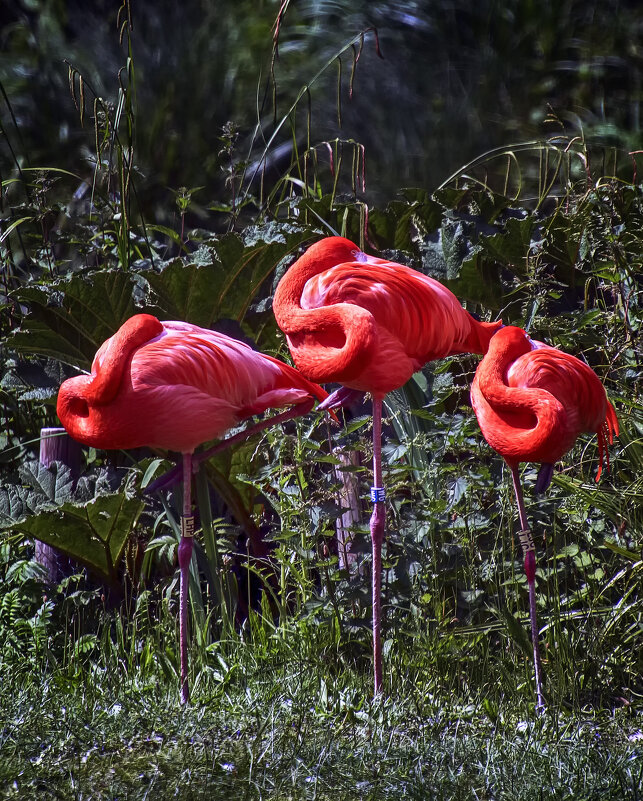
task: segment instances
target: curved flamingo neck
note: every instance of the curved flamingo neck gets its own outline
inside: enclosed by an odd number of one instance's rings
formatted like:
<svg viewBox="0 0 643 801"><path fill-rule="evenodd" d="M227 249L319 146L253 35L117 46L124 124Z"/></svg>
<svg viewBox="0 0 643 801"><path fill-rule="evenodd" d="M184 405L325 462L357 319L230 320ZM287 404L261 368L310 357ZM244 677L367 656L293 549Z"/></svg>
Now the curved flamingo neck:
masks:
<svg viewBox="0 0 643 801"><path fill-rule="evenodd" d="M314 244L292 265L281 279L277 287L273 300L273 310L279 326L284 330L290 331L296 323L297 311L303 311L301 305L301 299L307 280L343 262L354 261L359 251L356 245L349 240L342 237L328 237Z"/></svg>
<svg viewBox="0 0 643 801"><path fill-rule="evenodd" d="M372 314L356 305L341 303L307 309L302 307L301 301L307 281L339 264L357 260L360 252L356 245L343 237L328 237L313 245L292 265L280 281L273 299L273 311L278 325L285 333L294 361L299 370L310 379L319 382L337 381L343 383L351 380L359 370L359 355L369 348L376 335Z"/></svg>
<svg viewBox="0 0 643 801"><path fill-rule="evenodd" d="M505 327L492 338L487 354L478 367L472 388L472 401L484 435L491 446L502 455L511 467L516 467L521 461L554 462L572 445L565 438L567 413L559 400L546 390L535 387L511 387L508 383L507 374L514 361L532 349L524 330L513 327Z"/></svg>
<svg viewBox="0 0 643 801"><path fill-rule="evenodd" d="M163 324L155 317L148 314L139 314L128 319L123 325L105 344L97 353L92 368L94 375L86 387L86 401L99 405L110 403L115 397L121 384L124 372L134 351L142 345L160 334L163 330Z"/></svg>

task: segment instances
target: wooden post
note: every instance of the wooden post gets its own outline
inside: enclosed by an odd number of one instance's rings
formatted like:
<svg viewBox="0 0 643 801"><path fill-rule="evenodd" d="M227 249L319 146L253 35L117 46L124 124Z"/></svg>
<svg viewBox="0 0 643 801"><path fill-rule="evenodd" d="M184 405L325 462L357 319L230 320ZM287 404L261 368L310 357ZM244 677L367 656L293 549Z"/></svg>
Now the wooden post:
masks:
<svg viewBox="0 0 643 801"><path fill-rule="evenodd" d="M361 507L359 495L359 480L356 473L351 471L342 471L340 465L333 468L336 478L340 484L338 499L341 506L345 510L336 522L336 530L337 550L340 568L347 570L349 574L353 573L358 560L357 555L351 551L355 534L349 530L351 526L359 524L361 517ZM360 455L358 451L349 451L348 453L340 448L334 450L333 455L346 467L358 467L360 463Z"/></svg>
<svg viewBox="0 0 643 801"><path fill-rule="evenodd" d="M74 484L80 475L81 446L69 436L63 427L49 427L41 429L39 459L40 463L46 467L55 461L61 462L70 468ZM47 569L48 579L51 583L57 583L68 570L68 559L61 554L52 546L36 540L35 545L35 559Z"/></svg>

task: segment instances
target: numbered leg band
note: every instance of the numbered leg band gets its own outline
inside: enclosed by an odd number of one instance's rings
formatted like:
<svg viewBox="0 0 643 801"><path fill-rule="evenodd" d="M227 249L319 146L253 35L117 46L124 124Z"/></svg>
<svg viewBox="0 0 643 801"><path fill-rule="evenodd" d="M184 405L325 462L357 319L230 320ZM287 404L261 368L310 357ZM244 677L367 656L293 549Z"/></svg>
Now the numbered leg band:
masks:
<svg viewBox="0 0 643 801"><path fill-rule="evenodd" d="M531 531L528 529L519 531L519 535L520 541L525 556L528 552L536 550Z"/></svg>
<svg viewBox="0 0 643 801"><path fill-rule="evenodd" d="M370 487L370 498L373 503L381 502L385 501L385 487Z"/></svg>
<svg viewBox="0 0 643 801"><path fill-rule="evenodd" d="M193 515L183 516L181 519L181 533L183 537L194 537L195 527L195 519Z"/></svg>

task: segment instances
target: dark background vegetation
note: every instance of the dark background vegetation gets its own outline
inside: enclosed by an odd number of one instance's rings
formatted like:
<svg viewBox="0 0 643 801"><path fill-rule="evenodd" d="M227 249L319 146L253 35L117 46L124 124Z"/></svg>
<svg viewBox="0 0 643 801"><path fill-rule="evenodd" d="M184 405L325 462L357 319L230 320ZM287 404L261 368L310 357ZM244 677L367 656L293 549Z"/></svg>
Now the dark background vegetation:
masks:
<svg viewBox="0 0 643 801"><path fill-rule="evenodd" d="M640 147L643 20L639 2L612 0L506 0L411 2L302 2L289 3L280 31L279 57L274 66L278 119L301 87L355 35L373 25L378 30L382 59L369 39L365 45L355 78L353 100L348 99L351 52L342 57L342 128L337 127L335 64L311 91L312 124L316 142L341 136L355 139L367 146L368 199L387 200L405 184L432 190L463 164L491 148L559 133L596 138L629 151ZM260 121L263 137L271 135L274 109L270 73L273 25L280 4L250 0L152 3L139 0L132 5L137 114L136 127L137 165L145 177L145 206L158 214L172 206L168 188L205 186L201 201L224 200L225 157L219 153L223 125L232 120L240 129L235 156L242 160L250 151L254 126ZM114 104L124 55L115 32L116 2L8 1L3 4L0 74L18 122L22 143L3 108L3 124L15 150L35 165L52 164L89 175L87 131L80 128L68 86L67 61L75 66L99 95ZM290 162L288 130L268 157L278 175Z"/></svg>

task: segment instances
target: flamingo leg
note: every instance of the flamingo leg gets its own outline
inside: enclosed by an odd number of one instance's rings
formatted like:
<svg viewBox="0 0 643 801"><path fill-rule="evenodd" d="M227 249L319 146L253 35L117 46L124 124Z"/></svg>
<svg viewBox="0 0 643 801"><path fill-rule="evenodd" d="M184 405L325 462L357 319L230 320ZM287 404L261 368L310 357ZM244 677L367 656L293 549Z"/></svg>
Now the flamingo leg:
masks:
<svg viewBox="0 0 643 801"><path fill-rule="evenodd" d="M382 654L381 631L381 580L382 562L381 553L385 527L385 515L384 492L382 481L381 448L381 434L382 400L373 397L373 473L374 485L371 489L371 496L374 506L370 522L370 529L372 544L372 615L373 637L374 689L375 696L382 692Z"/></svg>
<svg viewBox="0 0 643 801"><path fill-rule="evenodd" d="M284 422L295 417L307 414L312 408L315 401L311 399L296 405L279 414L261 421L228 438L223 440L211 448L192 457L190 462L192 471L196 471L199 464L219 452L237 443L245 440L254 434L264 429ZM150 484L144 491L149 494L157 490L163 490L167 489L180 480L182 476L185 485L185 469L181 465L177 465Z"/></svg>
<svg viewBox="0 0 643 801"><path fill-rule="evenodd" d="M537 701L536 706L537 711L544 711L541 675L541 662L538 638L538 628L536 602L535 579L536 565L535 548L528 523L520 479L518 466L511 466L514 489L518 507L521 529L519 535L524 557L524 567L528 582L529 594L529 606L534 663Z"/></svg>
<svg viewBox="0 0 643 801"><path fill-rule="evenodd" d="M192 556L194 529L194 518L191 507L192 456L192 452L183 454L183 505L181 523L181 537L178 550L178 559L180 570L180 598L179 615L181 694L181 703L185 705L189 700L188 671L188 598L189 570Z"/></svg>

